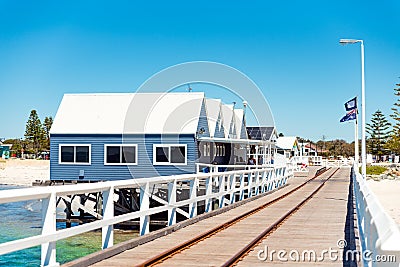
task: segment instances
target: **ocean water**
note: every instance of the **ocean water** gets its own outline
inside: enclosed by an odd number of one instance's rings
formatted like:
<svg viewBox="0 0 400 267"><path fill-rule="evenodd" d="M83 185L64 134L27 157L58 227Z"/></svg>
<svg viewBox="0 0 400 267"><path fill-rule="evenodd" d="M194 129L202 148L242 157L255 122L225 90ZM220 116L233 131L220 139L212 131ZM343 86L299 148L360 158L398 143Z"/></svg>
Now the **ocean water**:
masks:
<svg viewBox="0 0 400 267"><path fill-rule="evenodd" d="M0 204L0 243L6 242L40 234L41 230L41 204L39 200L36 201L29 201ZM101 231L96 231L75 236L57 242L57 261L62 264L97 251L101 249ZM3 255L0 255L0 266L14 267L27 266L40 266L40 246L35 247ZM114 232L114 244L136 237L138 233L130 231L122 232ZM0 195L2 190L20 188L16 187L0 185ZM65 224L61 223L56 225L58 229L65 228ZM62 209L56 212L62 217Z"/></svg>

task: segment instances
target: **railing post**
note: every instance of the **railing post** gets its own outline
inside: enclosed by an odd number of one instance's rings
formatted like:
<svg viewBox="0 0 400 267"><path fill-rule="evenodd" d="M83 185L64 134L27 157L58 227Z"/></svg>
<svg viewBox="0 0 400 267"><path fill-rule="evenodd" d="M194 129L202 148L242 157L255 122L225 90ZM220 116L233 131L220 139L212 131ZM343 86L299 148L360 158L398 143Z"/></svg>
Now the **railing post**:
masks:
<svg viewBox="0 0 400 267"><path fill-rule="evenodd" d="M242 172L240 175L240 192L239 199L240 201L244 199L244 178L245 176Z"/></svg>
<svg viewBox="0 0 400 267"><path fill-rule="evenodd" d="M206 179L206 189L205 196L206 194L205 207L205 212L208 212L212 210L212 200L211 196L212 192L212 174L207 178Z"/></svg>
<svg viewBox="0 0 400 267"><path fill-rule="evenodd" d="M229 183L230 189L229 187L230 193L230 204L236 203L235 202L235 196L236 180L236 176L235 174L231 174L229 177Z"/></svg>
<svg viewBox="0 0 400 267"><path fill-rule="evenodd" d="M260 192L260 175L262 175L262 172L260 171L256 171L255 174L255 195L258 195Z"/></svg>
<svg viewBox="0 0 400 267"><path fill-rule="evenodd" d="M141 185L140 188L140 211L144 211L149 210L150 206L149 195L149 185L148 181L145 185ZM140 234L141 236L146 234L149 233L149 228L150 216L148 215L143 215L141 216L140 217Z"/></svg>
<svg viewBox="0 0 400 267"><path fill-rule="evenodd" d="M265 187L264 193L266 190L266 192L270 191L270 187L271 181L270 181L272 176L273 170L268 170L266 175L266 179L264 187Z"/></svg>
<svg viewBox="0 0 400 267"><path fill-rule="evenodd" d="M168 211L168 226L170 226L176 223L176 206L175 208L176 202L176 185L177 183L175 178L173 181L168 183L168 206L169 204Z"/></svg>
<svg viewBox="0 0 400 267"><path fill-rule="evenodd" d="M276 168L275 168L273 172L273 174L271 184L270 190L274 190L272 189L276 188L277 181L278 177L278 170L280 169Z"/></svg>
<svg viewBox="0 0 400 267"><path fill-rule="evenodd" d="M286 184L287 175L288 171L287 172L287 167L283 167L282 170L282 174L281 172L282 177L281 181L280 186L282 186Z"/></svg>
<svg viewBox="0 0 400 267"><path fill-rule="evenodd" d="M268 171L267 169L264 169L261 176L260 184L261 188L260 187L261 193L263 193L267 190L264 190L267 188L265 188L267 183Z"/></svg>
<svg viewBox="0 0 400 267"><path fill-rule="evenodd" d="M221 175L220 177L219 175L219 184L218 182L219 188L219 193L224 193L225 191L225 180L226 176L225 175ZM219 208L222 208L224 206L225 194L222 194L219 198Z"/></svg>
<svg viewBox="0 0 400 267"><path fill-rule="evenodd" d="M190 198L193 202L189 204L189 218L192 218L197 215L197 201L195 200L197 196L197 191L198 179L197 177L192 180L190 180Z"/></svg>
<svg viewBox="0 0 400 267"><path fill-rule="evenodd" d="M253 183L253 171L252 171L250 172L249 172L247 176L248 178L248 194L247 198L248 198L252 197L252 193L253 189L252 191ZM254 174L258 171L254 170Z"/></svg>
<svg viewBox="0 0 400 267"><path fill-rule="evenodd" d="M110 186L109 190L103 191L103 220L113 218L114 214L114 203L113 199L114 193L114 186ZM113 225L110 225L102 227L102 249L105 249L113 246Z"/></svg>
<svg viewBox="0 0 400 267"><path fill-rule="evenodd" d="M50 234L56 232L56 193L52 192L48 198L42 199L42 234ZM59 266L59 264L56 260L56 242L48 242L50 243L45 243L41 245L41 266L48 267Z"/></svg>

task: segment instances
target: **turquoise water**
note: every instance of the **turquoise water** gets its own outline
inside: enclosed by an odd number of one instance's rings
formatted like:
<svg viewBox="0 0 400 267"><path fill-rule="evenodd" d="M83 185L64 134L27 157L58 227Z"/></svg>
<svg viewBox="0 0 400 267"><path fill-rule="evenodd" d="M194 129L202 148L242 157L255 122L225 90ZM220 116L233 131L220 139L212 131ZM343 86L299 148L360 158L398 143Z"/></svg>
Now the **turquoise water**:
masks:
<svg viewBox="0 0 400 267"><path fill-rule="evenodd" d="M2 243L20 238L36 235L40 233L41 229L41 223L40 202L27 201L21 202L2 204L0 206L0 243ZM40 247L35 247L4 255L0 255L0 266L36 266L40 265ZM0 190L18 188L16 187L4 186L0 185Z"/></svg>
<svg viewBox="0 0 400 267"><path fill-rule="evenodd" d="M4 204L0 204L0 243L2 243L26 237L37 235L41 233L41 203L38 201L28 201ZM57 242L57 261L61 264L78 258L94 252L100 250L101 246L101 231L96 231L72 237L65 240L61 240ZM0 255L0 266L14 267L25 266L40 266L40 246L35 247L15 252L4 255ZM131 231L115 233L115 238L114 243L118 243L135 237L138 234ZM16 187L0 185L0 195L2 190L20 188ZM65 224L57 224L57 229L65 228ZM57 212L61 214L62 210Z"/></svg>

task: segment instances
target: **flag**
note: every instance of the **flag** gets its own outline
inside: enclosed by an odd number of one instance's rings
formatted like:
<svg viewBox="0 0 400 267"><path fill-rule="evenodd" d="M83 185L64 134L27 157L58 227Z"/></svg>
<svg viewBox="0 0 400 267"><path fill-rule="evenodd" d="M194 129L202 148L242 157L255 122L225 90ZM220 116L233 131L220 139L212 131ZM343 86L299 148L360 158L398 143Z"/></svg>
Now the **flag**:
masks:
<svg viewBox="0 0 400 267"><path fill-rule="evenodd" d="M356 119L357 109L352 109L354 110L350 110L343 118L341 118L340 122L343 122Z"/></svg>
<svg viewBox="0 0 400 267"><path fill-rule="evenodd" d="M344 104L345 106L346 111L350 111L356 109L357 107L357 99L355 96L354 98L348 101Z"/></svg>

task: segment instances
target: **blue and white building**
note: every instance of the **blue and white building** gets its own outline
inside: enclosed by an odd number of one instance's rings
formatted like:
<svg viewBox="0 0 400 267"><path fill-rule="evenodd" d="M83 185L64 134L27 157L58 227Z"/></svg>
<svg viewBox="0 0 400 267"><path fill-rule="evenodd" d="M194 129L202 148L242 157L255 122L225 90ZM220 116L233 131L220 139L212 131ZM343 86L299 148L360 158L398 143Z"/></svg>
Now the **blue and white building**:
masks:
<svg viewBox="0 0 400 267"><path fill-rule="evenodd" d="M129 93L89 94L67 94L63 97L50 132L50 176L52 181L69 180L91 181L112 180L195 173L198 163L230 164L245 163L249 142L262 142L248 140L247 136L244 111L224 104L219 99L206 99L203 93L187 92L189 93Z"/></svg>

